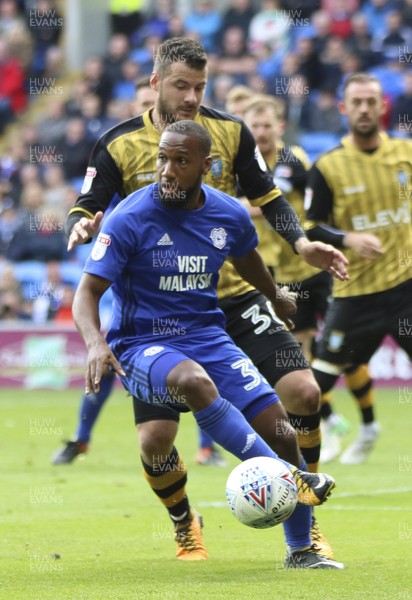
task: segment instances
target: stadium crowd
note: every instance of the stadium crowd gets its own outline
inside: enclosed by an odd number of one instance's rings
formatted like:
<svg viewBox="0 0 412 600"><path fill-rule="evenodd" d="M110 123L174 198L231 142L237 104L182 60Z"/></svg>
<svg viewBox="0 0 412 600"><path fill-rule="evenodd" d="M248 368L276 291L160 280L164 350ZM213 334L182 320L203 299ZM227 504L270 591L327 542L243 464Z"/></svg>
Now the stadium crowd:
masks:
<svg viewBox="0 0 412 600"><path fill-rule="evenodd" d="M409 136L412 120L412 0L260 0L231 0L223 10L212 0L193 3L195 8L182 17L172 0L157 0L153 9L144 10L142 2L131 0L128 14L119 13L116 0L111 2L110 24L111 32L106 54L87 56L81 73L68 73L63 59L64 3L52 0L0 0L0 132L3 137L0 153L0 319L55 320L70 321L73 292L90 247L79 247L68 254L63 226L67 213L80 191L93 146L101 134L122 120L132 117L136 81L152 72L154 50L166 38L183 35L200 41L208 52L210 80L206 93L206 104L224 110L228 92L238 85L283 99L288 123L284 138L287 143L299 143L312 159L336 144L347 127L336 107L345 78L360 69L376 76L382 84L388 104L382 127L399 136Z"/></svg>

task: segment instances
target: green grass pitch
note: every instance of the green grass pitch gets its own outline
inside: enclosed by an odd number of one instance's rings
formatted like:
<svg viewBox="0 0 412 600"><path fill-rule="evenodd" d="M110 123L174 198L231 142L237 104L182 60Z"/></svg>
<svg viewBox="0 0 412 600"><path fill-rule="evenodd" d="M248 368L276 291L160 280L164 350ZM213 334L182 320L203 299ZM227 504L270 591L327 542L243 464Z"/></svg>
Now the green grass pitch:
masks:
<svg viewBox="0 0 412 600"><path fill-rule="evenodd" d="M336 559L345 562L345 571L285 571L282 567L285 550L282 527L259 531L242 526L233 518L225 504L225 479L237 460L229 456L229 468L200 467L194 464L196 434L192 415L183 415L177 445L189 468L188 492L192 503L202 514L205 522L204 537L210 556L209 560L196 563L181 563L174 558L175 550L171 527L166 513L142 477L130 402L120 388L108 402L95 429L92 448L86 459L67 466L51 466L50 457L60 444L60 438L73 434L79 398L76 390L62 392L2 390L0 404L0 458L1 462L0 505L1 526L0 565L0 599L11 600L232 600L238 599L337 600L412 600L412 455L411 444L412 394L404 395L397 389L377 391L377 411L382 427L381 438L368 463L355 467L342 466L336 461L323 468L337 479L337 488L328 503L316 510L320 525L334 547ZM336 407L354 423L352 431L344 440L345 447L356 436L358 420L355 405L343 389L335 393Z"/></svg>

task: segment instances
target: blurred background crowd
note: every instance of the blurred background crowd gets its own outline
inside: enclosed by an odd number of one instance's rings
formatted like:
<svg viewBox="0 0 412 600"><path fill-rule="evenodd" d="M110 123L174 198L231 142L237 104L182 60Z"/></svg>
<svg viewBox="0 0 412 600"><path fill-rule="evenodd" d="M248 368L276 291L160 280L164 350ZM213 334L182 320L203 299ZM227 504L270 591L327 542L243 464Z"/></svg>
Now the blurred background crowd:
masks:
<svg viewBox="0 0 412 600"><path fill-rule="evenodd" d="M0 320L24 319L40 323L47 321L70 322L73 292L90 245L67 254L63 227L66 215L79 193L93 146L100 135L119 122L132 117L136 82L151 73L155 48L167 37L186 36L201 41L209 55L209 80L204 104L225 110L228 93L237 85L246 86L256 93L267 93L283 99L287 121L285 142L301 144L311 159L336 144L347 128L336 106L345 76L360 70L374 74L382 83L388 106L382 126L395 135L410 136L412 123L412 0L230 0L223 4L214 0L190 2L159 0L150 3L150 8L141 0L111 0L107 18L110 23L110 34L106 52L88 55L80 72L70 72L65 61L65 2L50 0L0 0Z"/></svg>

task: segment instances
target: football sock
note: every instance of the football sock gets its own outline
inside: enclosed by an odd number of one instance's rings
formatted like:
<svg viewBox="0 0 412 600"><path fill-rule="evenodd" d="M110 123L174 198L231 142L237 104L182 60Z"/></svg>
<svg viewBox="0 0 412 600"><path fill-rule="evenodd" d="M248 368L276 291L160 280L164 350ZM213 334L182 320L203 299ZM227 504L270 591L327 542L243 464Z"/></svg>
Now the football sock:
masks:
<svg viewBox="0 0 412 600"><path fill-rule="evenodd" d="M311 472L318 472L321 444L321 439L320 420L321 416L319 412L313 415L309 415L305 416L293 414L288 412L289 421L297 432L297 440L301 453L307 464L307 470Z"/></svg>
<svg viewBox="0 0 412 600"><path fill-rule="evenodd" d="M304 505L298 502L295 509L290 517L283 523L283 527L287 545L292 551L302 550L310 547L311 545L310 531L312 522L312 507ZM303 458L298 468L307 471L308 467L304 459Z"/></svg>
<svg viewBox="0 0 412 600"><path fill-rule="evenodd" d="M180 522L189 516L190 508L185 488L187 480L187 469L174 446L172 452L168 455L164 455L157 457L158 460L151 466L142 461L144 469L144 475L150 486L159 499L168 511L169 515L174 522Z"/></svg>
<svg viewBox="0 0 412 600"><path fill-rule="evenodd" d="M253 429L239 410L222 397L218 396L216 400L207 407L193 414L200 428L206 431L212 438L215 441L242 461L257 456L265 456L275 458L279 458L276 454ZM283 463L290 468L290 464L280 459Z"/></svg>
<svg viewBox="0 0 412 600"><path fill-rule="evenodd" d="M331 403L332 396L330 392L327 392L321 395L321 417L326 420L329 417L333 414Z"/></svg>
<svg viewBox="0 0 412 600"><path fill-rule="evenodd" d="M364 365L355 365L345 370L345 377L346 383L357 402L360 410L363 424L367 424L374 421L374 394L373 383L367 365L363 364Z"/></svg>
<svg viewBox="0 0 412 600"><path fill-rule="evenodd" d="M201 429L198 429L199 435L199 442L200 448L215 448L214 443L212 439L209 434L205 432Z"/></svg>
<svg viewBox="0 0 412 600"><path fill-rule="evenodd" d="M79 414L79 420L76 435L76 440L84 443L88 443L90 439L92 430L100 411L111 392L115 381L115 377L112 373L103 375L100 384L100 389L98 393L92 393L88 395L83 394Z"/></svg>

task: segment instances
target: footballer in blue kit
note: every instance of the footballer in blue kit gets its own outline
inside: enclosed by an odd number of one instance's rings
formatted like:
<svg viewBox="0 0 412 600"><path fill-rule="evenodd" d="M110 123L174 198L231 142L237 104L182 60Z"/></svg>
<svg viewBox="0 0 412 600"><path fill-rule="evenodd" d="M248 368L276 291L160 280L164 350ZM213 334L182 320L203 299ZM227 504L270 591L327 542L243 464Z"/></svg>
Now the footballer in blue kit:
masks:
<svg viewBox="0 0 412 600"><path fill-rule="evenodd" d="M212 166L210 134L196 122L182 120L168 126L161 136L157 161L158 182L130 195L115 208L104 224L87 262L73 304L74 320L89 350L86 377L85 393L98 392L103 373L109 368L118 373L125 388L134 396L147 403L158 404L174 410L191 410L199 426L217 442L241 460L258 456L278 458L277 454L248 422L263 419L273 424L272 441L285 454L293 458L283 462L290 468L298 488L298 503L314 506L324 502L335 485L333 478L325 474L306 473L305 464L299 453L295 434L288 423L286 413L276 394L249 359L225 333L223 312L218 308L216 290L220 268L228 256L239 274L262 292L275 307L278 315L288 323L288 316L295 308L294 301L277 287L256 249L257 236L247 211L233 198L202 183L202 177ZM341 564L326 558L311 550L310 527L311 513L297 508L284 525L288 546L294 552L287 565L296 566L296 552L310 553L311 568L344 568ZM201 524L197 516L191 514L190 536L186 525L182 530L176 529L179 540L179 558L201 560L208 557L201 539ZM100 298L111 285L114 301L113 314L106 339L101 335L98 309ZM186 519L186 499L178 497L175 502L175 521ZM276 423L285 423L285 431L277 432ZM146 465L146 477L154 476Z"/></svg>
<svg viewBox="0 0 412 600"><path fill-rule="evenodd" d="M247 418L251 419L268 405L279 399L246 355L236 347L224 330L224 314L218 307L216 290L219 270L227 256L246 256L258 245L257 235L246 209L236 200L203 184L204 205L196 210L190 211L180 208L165 208L160 201L158 184L156 183L132 194L119 204L106 220L85 267L84 271L111 281L114 300L112 319L106 339L127 375L122 384L131 394L147 402L160 402L159 391L166 389L165 377L170 369L183 360L189 358L203 365L223 396L229 398L241 411L253 401L253 410L248 412ZM168 399L163 391L162 402L173 404L173 398ZM175 402L177 408L181 407L180 402ZM159 369L162 377L156 376Z"/></svg>

